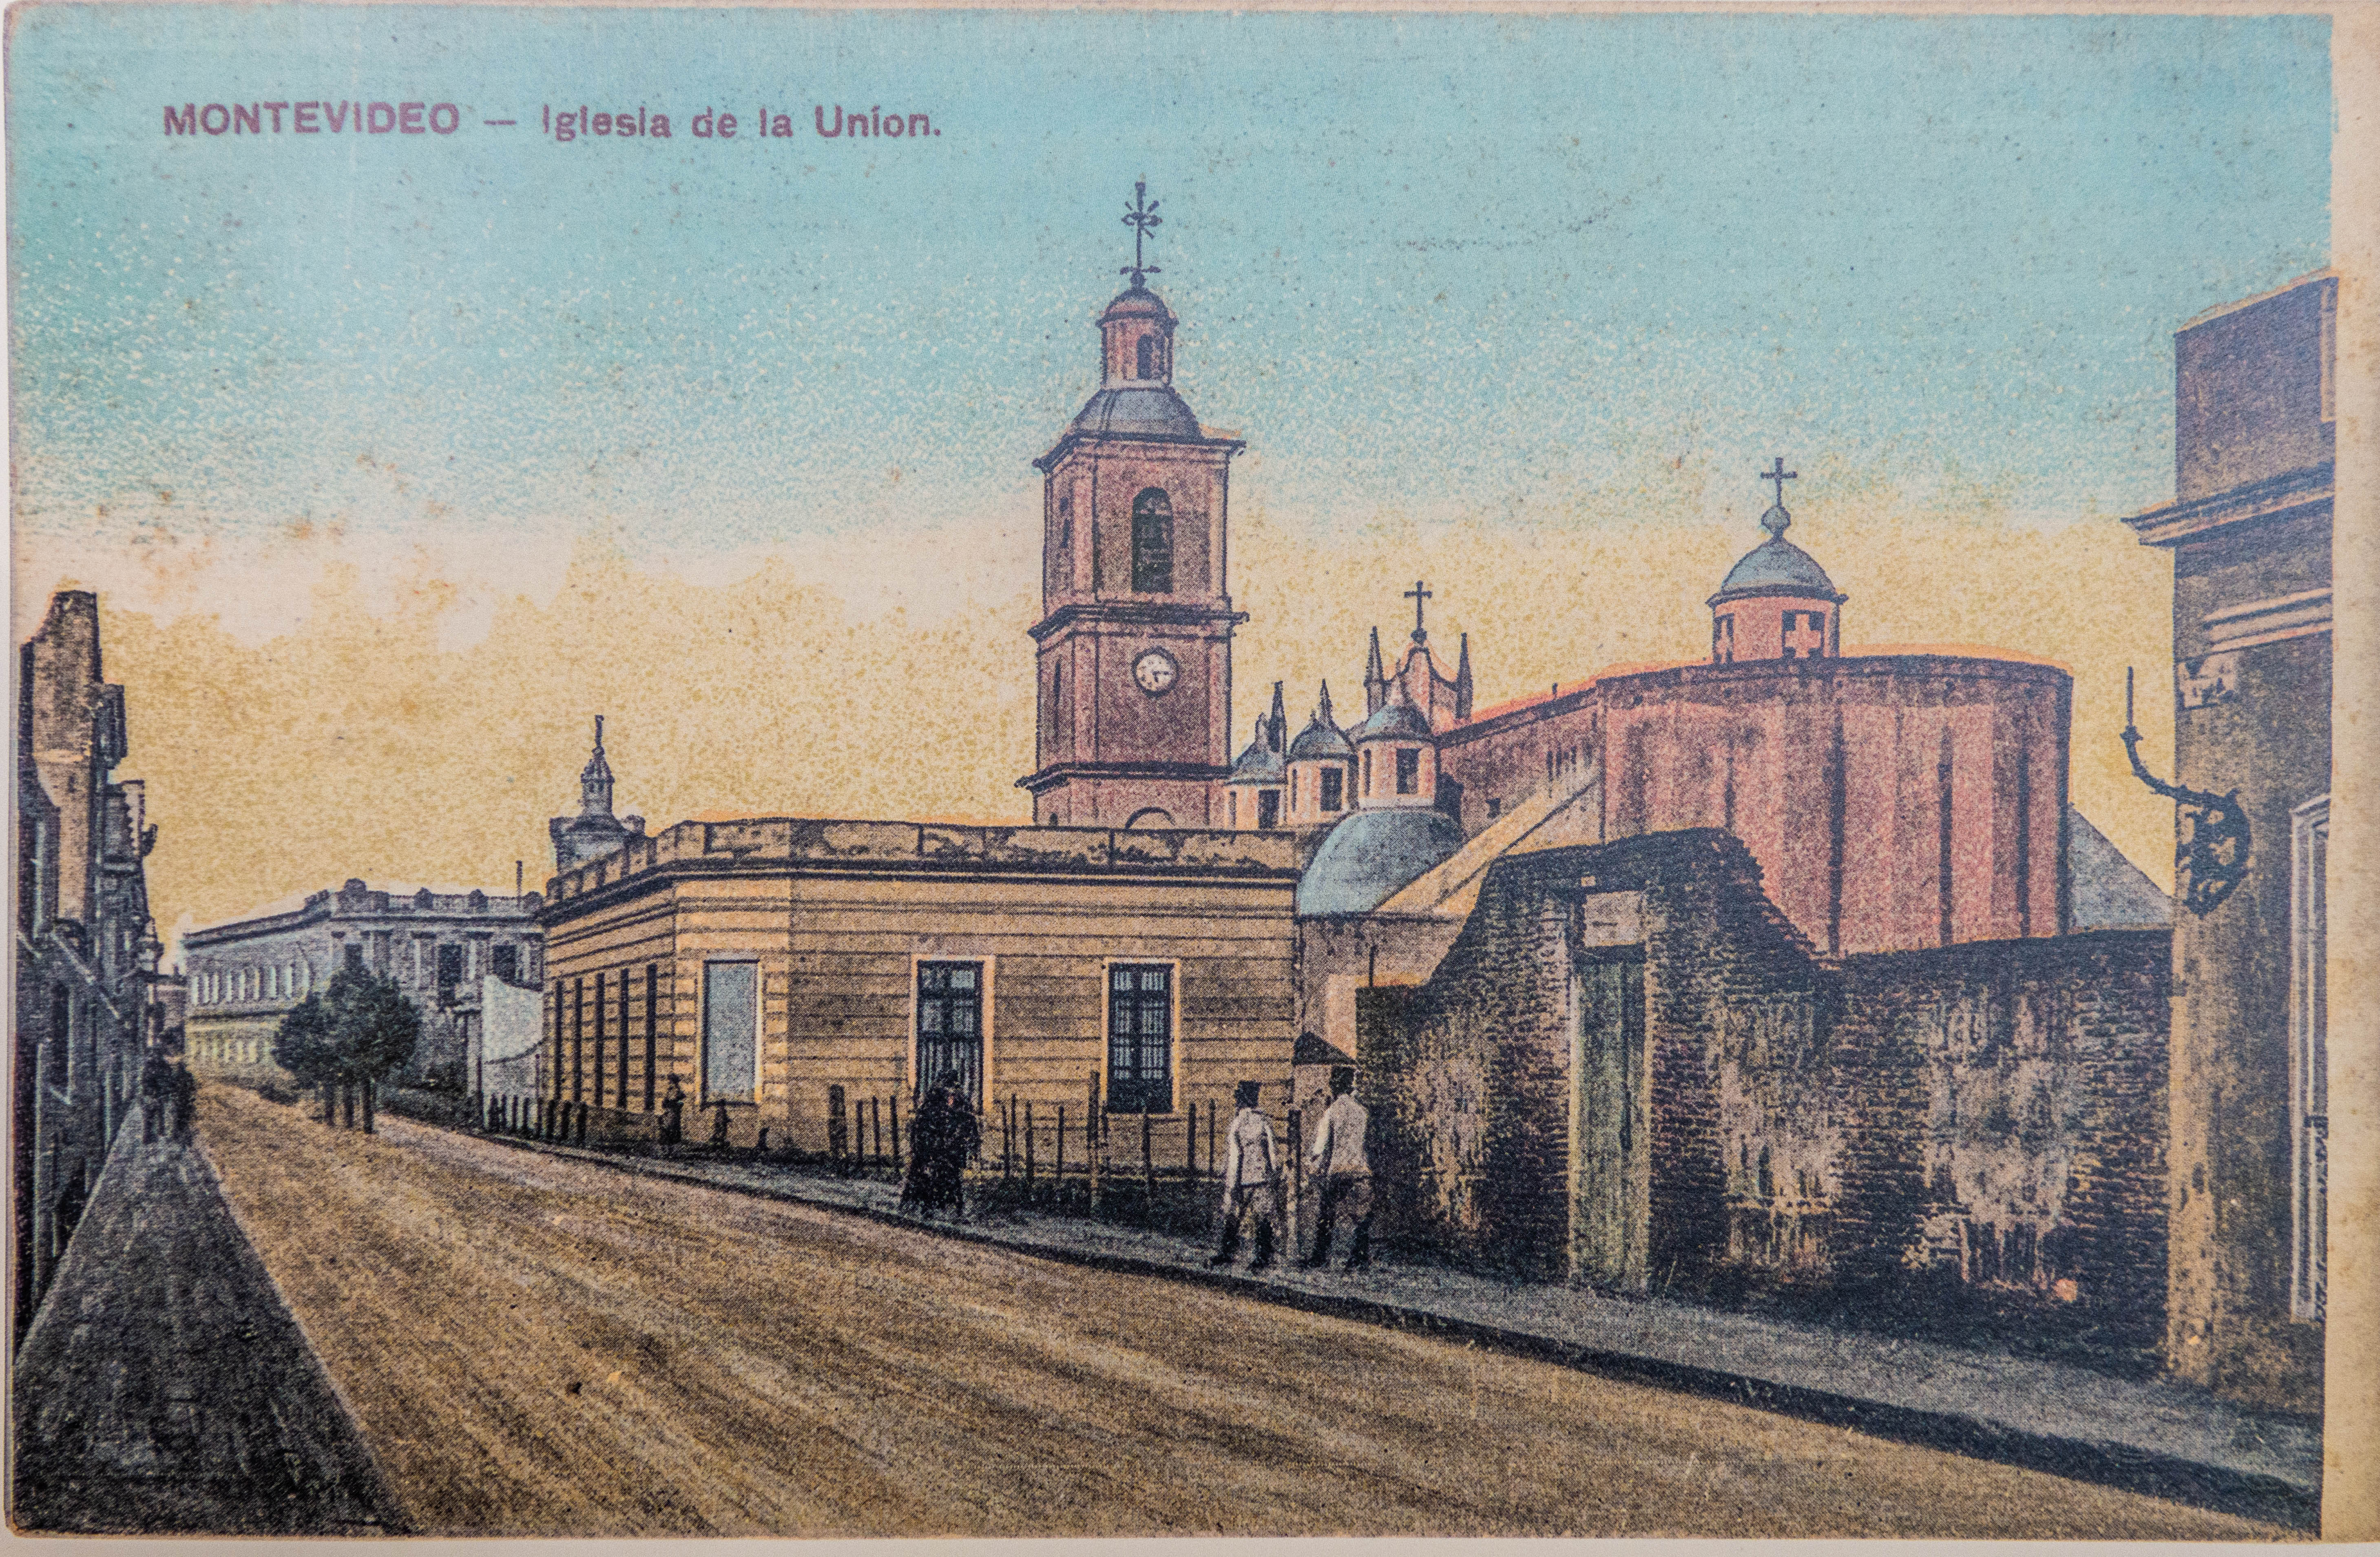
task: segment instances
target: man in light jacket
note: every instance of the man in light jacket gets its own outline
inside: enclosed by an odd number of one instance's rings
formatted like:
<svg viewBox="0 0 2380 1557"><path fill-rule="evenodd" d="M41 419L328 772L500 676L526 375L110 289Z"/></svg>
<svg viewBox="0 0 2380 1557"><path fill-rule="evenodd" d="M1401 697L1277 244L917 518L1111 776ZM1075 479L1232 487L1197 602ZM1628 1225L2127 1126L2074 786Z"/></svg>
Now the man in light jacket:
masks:
<svg viewBox="0 0 2380 1557"><path fill-rule="evenodd" d="M1240 1081L1236 1087L1236 1113L1229 1129L1224 1154L1223 1215L1220 1250L1208 1263L1217 1267L1229 1265L1237 1255L1242 1217L1252 1214L1256 1217L1255 1251L1248 1269L1253 1272L1268 1269L1273 1261L1278 1199L1278 1160L1271 1123L1258 1106L1260 1089L1257 1081Z"/></svg>
<svg viewBox="0 0 2380 1557"><path fill-rule="evenodd" d="M1320 1186L1318 1213L1312 1252L1301 1264L1305 1269L1320 1268L1328 1263L1339 1215L1347 1215L1355 1224L1343 1269L1352 1271L1369 1265L1369 1223L1372 1208L1372 1183L1365 1142L1368 1113L1353 1097L1354 1071L1352 1066L1334 1066L1330 1077L1332 1100L1321 1119L1309 1163Z"/></svg>

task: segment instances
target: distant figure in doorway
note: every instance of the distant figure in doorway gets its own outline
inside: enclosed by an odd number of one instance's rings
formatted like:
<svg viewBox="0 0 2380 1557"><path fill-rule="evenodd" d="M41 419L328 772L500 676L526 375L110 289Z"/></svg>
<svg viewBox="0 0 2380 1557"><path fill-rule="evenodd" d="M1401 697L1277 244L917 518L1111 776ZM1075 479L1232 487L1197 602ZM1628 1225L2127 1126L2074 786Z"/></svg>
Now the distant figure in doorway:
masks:
<svg viewBox="0 0 2380 1557"><path fill-rule="evenodd" d="M1366 1268L1370 1261L1369 1224L1372 1209L1372 1182L1365 1143L1368 1113L1353 1097L1354 1067L1334 1066L1330 1077L1332 1098L1318 1130L1309 1165L1319 1185L1318 1214L1311 1254L1300 1263L1308 1270L1328 1264L1339 1216L1342 1214L1354 1220L1354 1230L1343 1268L1350 1271Z"/></svg>
<svg viewBox="0 0 2380 1557"><path fill-rule="evenodd" d="M140 1081L140 1101L142 1109L144 1143L155 1142L170 1131L170 1101L172 1066L162 1051L152 1049L145 1058Z"/></svg>
<svg viewBox="0 0 2380 1557"><path fill-rule="evenodd" d="M713 1148L723 1150L727 1147L729 1138L728 1105L723 1098L714 1102L715 1113L709 1144Z"/></svg>
<svg viewBox="0 0 2380 1557"><path fill-rule="evenodd" d="M683 1128L686 1098L679 1077L672 1076L661 1108L660 1145L674 1146L682 1144L684 1138Z"/></svg>
<svg viewBox="0 0 2380 1557"><path fill-rule="evenodd" d="M1253 1272L1269 1269L1273 1260L1278 1199L1278 1159L1271 1123L1259 1107L1260 1087L1257 1081L1240 1081L1235 1088L1236 1113L1231 1124L1225 1148L1221 1244L1209 1264L1218 1267L1230 1265L1237 1254L1243 1216L1255 1216L1255 1249L1248 1270Z"/></svg>
<svg viewBox="0 0 2380 1557"><path fill-rule="evenodd" d="M901 1208L929 1218L939 1208L953 1222L962 1219L964 1211L963 1167L980 1144L980 1128L957 1071L946 1069L920 1100L910 1127L911 1153L901 1198Z"/></svg>

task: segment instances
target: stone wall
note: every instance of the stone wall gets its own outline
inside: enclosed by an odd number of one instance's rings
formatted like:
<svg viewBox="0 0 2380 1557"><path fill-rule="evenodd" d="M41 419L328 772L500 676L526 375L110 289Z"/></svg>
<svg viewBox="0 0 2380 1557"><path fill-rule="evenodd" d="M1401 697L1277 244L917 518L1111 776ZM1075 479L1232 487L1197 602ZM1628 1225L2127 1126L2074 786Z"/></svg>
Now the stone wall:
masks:
<svg viewBox="0 0 2380 1557"><path fill-rule="evenodd" d="M1574 1271L1572 1115L1573 969L1614 952L1619 924L1643 951L1649 1185L1641 1261L1621 1284L1739 1296L1753 1288L1866 1295L1863 1302L1937 1304L1945 1295L2073 1316L2136 1343L2163 1323L2168 931L2124 931L1824 959L1761 893L1758 868L1738 839L1710 829L1515 857L1493 868L1475 912L1432 979L1411 991L1366 991L1359 1003L1359 1060L1382 1140L1384 1202L1396 1235L1479 1263L1552 1276Z"/></svg>

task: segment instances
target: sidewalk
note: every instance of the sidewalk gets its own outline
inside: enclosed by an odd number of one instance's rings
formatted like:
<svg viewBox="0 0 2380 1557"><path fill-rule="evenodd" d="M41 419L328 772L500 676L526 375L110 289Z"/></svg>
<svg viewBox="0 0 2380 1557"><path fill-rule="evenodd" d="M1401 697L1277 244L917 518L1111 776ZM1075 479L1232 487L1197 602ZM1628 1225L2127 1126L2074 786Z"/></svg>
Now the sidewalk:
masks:
<svg viewBox="0 0 2380 1557"><path fill-rule="evenodd" d="M138 1111L123 1125L81 1222L13 1366L11 1397L15 1446L11 1514L18 1531L135 1534L361 1535L396 1532L395 1505L327 1377L225 1202L212 1171L194 1144L143 1141Z"/></svg>
<svg viewBox="0 0 2380 1557"><path fill-rule="evenodd" d="M1511 1283L1378 1256L1370 1271L1210 1270L1207 1242L1043 1213L1006 1211L955 1226L898 1215L895 1185L820 1175L796 1168L691 1157L666 1160L490 1135L490 1141L638 1174L857 1214L981 1245L1112 1271L1202 1283L1298 1309L1447 1335L1584 1369L2313 1531L2319 1522L2321 1460L2320 1429L2301 1419L2257 1414L2178 1382L2122 1381L2074 1366L1650 1300L1621 1299L1560 1284Z"/></svg>

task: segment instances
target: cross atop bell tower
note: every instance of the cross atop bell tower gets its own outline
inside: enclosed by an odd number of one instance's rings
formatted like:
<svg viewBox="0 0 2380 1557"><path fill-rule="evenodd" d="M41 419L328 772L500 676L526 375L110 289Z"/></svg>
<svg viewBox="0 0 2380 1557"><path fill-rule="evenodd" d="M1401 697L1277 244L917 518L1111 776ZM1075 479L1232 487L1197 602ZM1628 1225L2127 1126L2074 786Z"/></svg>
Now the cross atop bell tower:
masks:
<svg viewBox="0 0 2380 1557"><path fill-rule="evenodd" d="M1160 267L1145 262L1144 246L1155 228L1162 225L1162 218L1156 214L1160 203L1146 201L1146 181L1135 181L1135 201L1121 221L1135 230L1135 253L1133 264L1122 268L1120 273L1128 275L1134 290L1144 289L1146 274L1162 274Z"/></svg>

